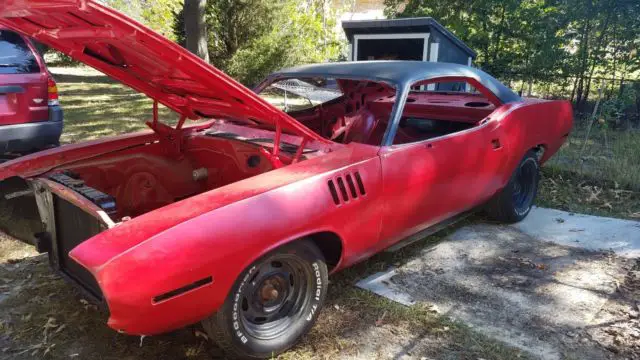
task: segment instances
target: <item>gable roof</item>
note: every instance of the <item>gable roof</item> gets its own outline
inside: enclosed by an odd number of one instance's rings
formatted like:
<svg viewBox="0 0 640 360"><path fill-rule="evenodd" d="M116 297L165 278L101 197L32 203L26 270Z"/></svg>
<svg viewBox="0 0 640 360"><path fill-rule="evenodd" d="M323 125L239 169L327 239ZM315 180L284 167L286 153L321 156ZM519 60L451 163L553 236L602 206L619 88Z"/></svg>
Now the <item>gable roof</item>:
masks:
<svg viewBox="0 0 640 360"><path fill-rule="evenodd" d="M434 30L441 34L452 42L474 59L477 57L477 53L452 33L434 19L430 17L420 17L418 18L384 19L382 20L361 20L343 21L342 26L348 38L351 40L353 35L367 33L386 33L395 32L407 33L424 32Z"/></svg>

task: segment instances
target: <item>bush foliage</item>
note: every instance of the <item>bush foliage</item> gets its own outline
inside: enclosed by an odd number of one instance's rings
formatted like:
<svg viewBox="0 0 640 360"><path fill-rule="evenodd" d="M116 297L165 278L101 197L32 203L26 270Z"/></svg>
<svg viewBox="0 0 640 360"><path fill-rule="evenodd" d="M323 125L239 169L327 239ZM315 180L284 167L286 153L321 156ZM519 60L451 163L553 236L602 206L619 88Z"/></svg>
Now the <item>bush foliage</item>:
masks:
<svg viewBox="0 0 640 360"><path fill-rule="evenodd" d="M323 1L313 0L302 1L294 0L215 0L207 2L206 14L207 18L209 51L212 64L246 85L254 85L271 72L284 67L302 64L335 60L345 56L341 53L345 47L335 31L336 9L329 9ZM184 44L184 26L182 14L178 12L175 17L174 32L179 43Z"/></svg>

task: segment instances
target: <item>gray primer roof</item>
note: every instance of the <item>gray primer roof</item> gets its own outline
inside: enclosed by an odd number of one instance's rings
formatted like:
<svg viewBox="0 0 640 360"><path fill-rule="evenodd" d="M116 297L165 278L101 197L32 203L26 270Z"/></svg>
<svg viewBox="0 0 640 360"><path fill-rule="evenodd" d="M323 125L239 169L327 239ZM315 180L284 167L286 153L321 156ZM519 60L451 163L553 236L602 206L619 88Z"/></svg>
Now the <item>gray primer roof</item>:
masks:
<svg viewBox="0 0 640 360"><path fill-rule="evenodd" d="M441 77L468 77L476 80L499 98L502 103L518 102L522 100L516 93L488 74L478 69L458 64L448 63L413 61L360 61L356 62L342 62L305 65L281 70L272 74L267 81L271 81L275 78L322 77L363 79L389 83L400 88L410 85L418 81L433 79Z"/></svg>
<svg viewBox="0 0 640 360"><path fill-rule="evenodd" d="M418 18L386 19L376 20L362 20L342 21L342 26L349 40L352 41L352 36L356 34L387 33L391 32L396 33L410 33L423 32L427 29L431 30L434 29L450 40L473 58L477 58L477 53L443 26L434 19L430 17L420 17Z"/></svg>

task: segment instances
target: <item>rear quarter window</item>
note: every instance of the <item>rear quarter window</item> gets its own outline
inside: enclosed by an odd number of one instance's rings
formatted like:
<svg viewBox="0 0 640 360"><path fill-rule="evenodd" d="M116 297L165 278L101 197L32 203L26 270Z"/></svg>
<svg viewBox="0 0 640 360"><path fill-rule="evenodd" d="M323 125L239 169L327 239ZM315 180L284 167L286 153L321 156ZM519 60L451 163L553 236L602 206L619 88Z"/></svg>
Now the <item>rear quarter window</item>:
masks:
<svg viewBox="0 0 640 360"><path fill-rule="evenodd" d="M6 30L0 30L0 74L16 74L39 73L40 69L35 56L22 37L16 33Z"/></svg>

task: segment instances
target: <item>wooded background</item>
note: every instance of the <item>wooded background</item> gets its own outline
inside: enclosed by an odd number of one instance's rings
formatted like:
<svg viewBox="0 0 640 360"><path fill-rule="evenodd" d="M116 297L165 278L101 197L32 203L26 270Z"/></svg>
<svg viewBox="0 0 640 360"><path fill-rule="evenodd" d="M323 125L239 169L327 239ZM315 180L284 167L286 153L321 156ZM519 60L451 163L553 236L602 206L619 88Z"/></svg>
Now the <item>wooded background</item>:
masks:
<svg viewBox="0 0 640 360"><path fill-rule="evenodd" d="M405 0L385 0L385 14L390 17L432 16L479 53L476 65L508 83L517 90L528 92L529 84L538 86L538 91L547 96L567 97L576 102L577 109L583 109L604 79L606 90L605 97L622 96L624 91L639 90L638 86L624 87L640 77L640 58L637 51L640 46L640 1L636 0Z"/></svg>
<svg viewBox="0 0 640 360"><path fill-rule="evenodd" d="M598 96L598 89L602 88L602 116L615 127L640 126L640 0L385 0L385 15L390 18L432 16L479 53L474 65L492 74L522 94L550 98L565 98L573 101L578 112L590 112ZM136 18L168 37L187 47L246 85L252 86L269 73L283 67L307 63L346 60L346 42L337 23L341 13L350 9L349 1L310 0L185 0L104 0L107 4ZM186 30L191 30L195 47L189 45ZM194 23L199 17L203 20L199 25ZM344 8L336 7L339 2Z"/></svg>

